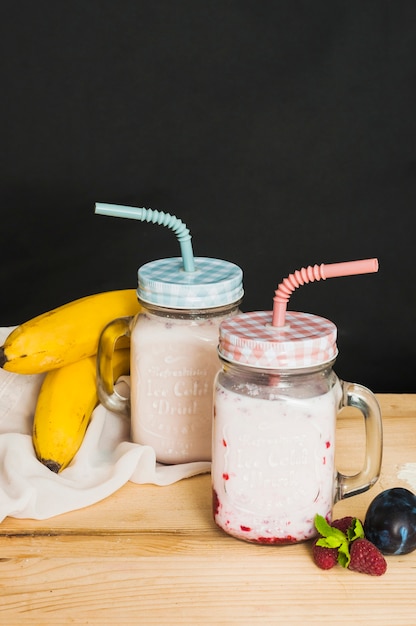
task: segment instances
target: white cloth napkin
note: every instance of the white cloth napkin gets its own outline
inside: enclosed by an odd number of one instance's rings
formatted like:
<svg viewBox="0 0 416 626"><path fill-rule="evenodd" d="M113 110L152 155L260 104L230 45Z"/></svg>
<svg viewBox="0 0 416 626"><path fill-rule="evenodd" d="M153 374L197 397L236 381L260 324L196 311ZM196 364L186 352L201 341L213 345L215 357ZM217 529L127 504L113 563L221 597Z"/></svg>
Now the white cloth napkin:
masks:
<svg viewBox="0 0 416 626"><path fill-rule="evenodd" d="M210 471L210 462L199 462L167 466L157 463L153 448L132 443L130 439L130 428L128 420L108 411L101 404L95 409L83 443L72 463L58 474L52 472L37 460L32 443L32 426L37 397L44 375L18 375L0 369L0 523L7 516L18 518L44 519L90 505L112 494L128 481L141 484L148 483L164 486L192 476ZM117 389L122 396L129 392L129 377L122 377L118 383ZM0 346L13 328L0 328Z"/></svg>

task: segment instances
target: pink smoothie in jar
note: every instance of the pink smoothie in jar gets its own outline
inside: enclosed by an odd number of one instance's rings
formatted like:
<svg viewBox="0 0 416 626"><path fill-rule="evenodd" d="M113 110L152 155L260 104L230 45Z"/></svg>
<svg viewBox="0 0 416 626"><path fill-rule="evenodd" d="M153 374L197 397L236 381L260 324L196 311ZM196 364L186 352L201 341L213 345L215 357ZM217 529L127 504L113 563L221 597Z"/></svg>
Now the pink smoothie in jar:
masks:
<svg viewBox="0 0 416 626"><path fill-rule="evenodd" d="M233 263L219 259L196 257L194 272L184 272L180 256L149 262L138 269L138 298L142 308L132 324L131 335L131 431L133 441L153 447L158 462L168 464L186 463L211 460L213 397L214 379L221 366L217 349L220 323L238 313L243 293L241 269Z"/></svg>
<svg viewBox="0 0 416 626"><path fill-rule="evenodd" d="M130 418L133 442L153 448L157 462L167 464L180 464L211 461L212 406L214 378L220 367L217 351L219 324L237 313L244 294L242 268L226 260L207 257L194 257L189 230L181 220L171 214L156 210L103 203L96 203L96 213L155 223L171 228L176 233L182 256L156 259L139 267L137 295L141 311L133 318L118 318L106 325L100 336L97 354L97 389L100 402L109 410ZM118 339L130 337L130 398L121 397L114 388L111 361Z"/></svg>
<svg viewBox="0 0 416 626"><path fill-rule="evenodd" d="M233 310L227 307L226 311L197 316L169 317L158 315L147 311L141 314L132 332L131 339L132 350L131 375L136 382L131 391L131 414L141 418L132 420L132 439L151 446L156 450L158 461L165 463L172 463L211 460L212 399L214 379L220 367L217 351L219 323L232 314ZM234 305L234 314L238 309Z"/></svg>

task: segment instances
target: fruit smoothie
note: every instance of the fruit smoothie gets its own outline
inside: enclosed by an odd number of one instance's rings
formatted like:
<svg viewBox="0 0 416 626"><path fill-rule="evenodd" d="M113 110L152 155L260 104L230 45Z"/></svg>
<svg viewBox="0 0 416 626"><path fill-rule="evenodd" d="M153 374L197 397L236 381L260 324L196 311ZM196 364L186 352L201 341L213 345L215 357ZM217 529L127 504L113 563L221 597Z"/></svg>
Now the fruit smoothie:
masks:
<svg viewBox="0 0 416 626"><path fill-rule="evenodd" d="M333 507L336 482L336 471L334 462L336 417L341 395L340 383L337 378L332 389L298 398L286 396L271 388L268 397L259 397L258 387L240 384L240 388L228 389L221 385L221 375L216 385L214 416L212 478L214 518L218 526L233 536L248 541L269 544L291 543L306 540L315 535L314 518L317 513L325 517L330 516Z"/></svg>
<svg viewBox="0 0 416 626"><path fill-rule="evenodd" d="M135 380L131 393L132 434L133 441L154 447L158 461L169 464L211 460L211 442L213 385L215 376L221 365L217 356L218 328L224 316L189 319L172 318L146 313L141 315L133 330L131 338L131 375Z"/></svg>

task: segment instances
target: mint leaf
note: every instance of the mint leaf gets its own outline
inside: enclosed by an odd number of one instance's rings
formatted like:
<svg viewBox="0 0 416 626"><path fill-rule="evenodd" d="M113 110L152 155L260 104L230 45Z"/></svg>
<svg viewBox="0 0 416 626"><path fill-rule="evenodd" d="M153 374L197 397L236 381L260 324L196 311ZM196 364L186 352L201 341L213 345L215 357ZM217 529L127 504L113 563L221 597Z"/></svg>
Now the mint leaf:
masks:
<svg viewBox="0 0 416 626"><path fill-rule="evenodd" d="M347 537L350 542L354 541L356 539L360 538L364 538L364 530L362 525L359 519L355 518L354 518L352 523L350 527L348 528L347 533Z"/></svg>
<svg viewBox="0 0 416 626"><path fill-rule="evenodd" d="M350 556L348 540L338 549L338 553L337 560L340 565L345 568L349 566L350 560Z"/></svg>
<svg viewBox="0 0 416 626"><path fill-rule="evenodd" d="M333 527L327 522L325 518L317 514L314 520L315 526L321 536L316 542L319 546L338 549L337 560L340 565L345 568L349 565L350 561L349 545L350 541L348 536L337 528ZM350 532L356 538L363 532L361 523L357 520L354 520L354 522L348 530L348 535Z"/></svg>
<svg viewBox="0 0 416 626"><path fill-rule="evenodd" d="M332 527L331 529L331 527L324 517L318 514L316 514L314 521L315 527L321 535L325 537L331 534Z"/></svg>
<svg viewBox="0 0 416 626"><path fill-rule="evenodd" d="M333 548L337 548L341 546L345 541L346 538L342 539L333 536L329 536L327 537L323 537L317 540L317 545L324 547Z"/></svg>
<svg viewBox="0 0 416 626"><path fill-rule="evenodd" d="M314 520L315 526L319 533L319 534L328 539L336 538L339 543L345 542L347 539L346 535L338 529L329 525L329 524L323 516L317 514Z"/></svg>

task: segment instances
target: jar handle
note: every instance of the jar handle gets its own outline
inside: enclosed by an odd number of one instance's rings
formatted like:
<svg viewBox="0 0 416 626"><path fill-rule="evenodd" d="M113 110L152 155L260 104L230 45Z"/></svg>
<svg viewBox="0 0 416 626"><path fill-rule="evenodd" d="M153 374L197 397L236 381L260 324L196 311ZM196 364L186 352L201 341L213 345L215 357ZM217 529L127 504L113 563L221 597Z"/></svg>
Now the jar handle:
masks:
<svg viewBox="0 0 416 626"><path fill-rule="evenodd" d="M124 337L130 339L130 328L133 317L121 317L113 320L106 325L101 333L98 344L97 353L97 391L100 402L110 411L126 416L130 417L130 399L122 396L114 389L112 359L116 344L121 342Z"/></svg>
<svg viewBox="0 0 416 626"><path fill-rule="evenodd" d="M374 394L367 388L358 384L341 381L342 392L341 408L349 406L359 409L363 415L365 424L366 444L366 449L364 465L361 471L350 477L337 472L337 488L334 502L362 493L370 489L378 480L381 469L383 442L382 419L379 404Z"/></svg>

